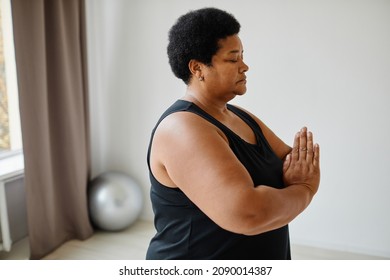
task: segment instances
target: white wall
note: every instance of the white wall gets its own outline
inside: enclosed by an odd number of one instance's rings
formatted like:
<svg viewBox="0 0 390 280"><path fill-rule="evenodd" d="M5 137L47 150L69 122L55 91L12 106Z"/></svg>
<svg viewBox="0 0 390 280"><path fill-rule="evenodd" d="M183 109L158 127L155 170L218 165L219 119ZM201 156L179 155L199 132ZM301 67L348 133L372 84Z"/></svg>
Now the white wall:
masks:
<svg viewBox="0 0 390 280"><path fill-rule="evenodd" d="M168 1L150 0L87 0L89 45L93 175L106 170L116 169L129 172L145 189L146 203L143 219L153 219L148 195L149 183L146 161L146 151L151 130L161 113L175 100L183 95L185 88L183 83L175 78L171 72L166 55L167 33L177 17L189 10L207 6L219 7L233 13L242 25L241 38L244 44L246 61L249 65L247 94L233 102L242 105L260 117L287 143L292 144L293 134L305 124L312 130L322 149L322 178L320 191L308 209L291 224L291 240L295 243L376 255L390 258L390 186L388 173L390 154L390 113L387 109L390 103L390 1L381 0L308 0L288 1L244 0L194 1L172 0Z"/></svg>

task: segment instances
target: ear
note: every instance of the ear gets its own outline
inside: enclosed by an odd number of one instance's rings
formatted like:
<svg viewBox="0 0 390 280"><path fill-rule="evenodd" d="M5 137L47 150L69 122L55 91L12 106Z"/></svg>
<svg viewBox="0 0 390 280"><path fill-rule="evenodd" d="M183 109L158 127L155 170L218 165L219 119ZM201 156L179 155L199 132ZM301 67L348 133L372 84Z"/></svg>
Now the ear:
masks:
<svg viewBox="0 0 390 280"><path fill-rule="evenodd" d="M194 59L191 59L188 64L189 69L193 77L196 77L198 79L202 77L202 69L203 63L200 62Z"/></svg>

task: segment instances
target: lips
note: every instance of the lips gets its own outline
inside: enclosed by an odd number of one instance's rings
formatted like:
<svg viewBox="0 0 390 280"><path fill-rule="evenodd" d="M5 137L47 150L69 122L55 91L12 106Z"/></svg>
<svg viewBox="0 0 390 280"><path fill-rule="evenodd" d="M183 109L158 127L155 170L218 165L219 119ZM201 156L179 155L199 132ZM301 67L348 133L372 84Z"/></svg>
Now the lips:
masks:
<svg viewBox="0 0 390 280"><path fill-rule="evenodd" d="M244 83L242 82L246 83L246 76L241 79L236 82L238 83Z"/></svg>

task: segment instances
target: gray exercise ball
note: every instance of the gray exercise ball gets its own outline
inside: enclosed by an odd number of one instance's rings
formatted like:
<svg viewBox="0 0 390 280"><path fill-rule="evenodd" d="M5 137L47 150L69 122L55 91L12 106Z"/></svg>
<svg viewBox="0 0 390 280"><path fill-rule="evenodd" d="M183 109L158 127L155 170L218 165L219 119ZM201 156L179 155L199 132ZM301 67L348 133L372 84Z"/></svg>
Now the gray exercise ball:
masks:
<svg viewBox="0 0 390 280"><path fill-rule="evenodd" d="M139 185L130 177L126 174L121 172L111 171L100 175L91 181L88 192L89 213L92 221L95 226L103 230L112 231L118 231L127 228L136 221L142 211L144 199L142 191Z"/></svg>

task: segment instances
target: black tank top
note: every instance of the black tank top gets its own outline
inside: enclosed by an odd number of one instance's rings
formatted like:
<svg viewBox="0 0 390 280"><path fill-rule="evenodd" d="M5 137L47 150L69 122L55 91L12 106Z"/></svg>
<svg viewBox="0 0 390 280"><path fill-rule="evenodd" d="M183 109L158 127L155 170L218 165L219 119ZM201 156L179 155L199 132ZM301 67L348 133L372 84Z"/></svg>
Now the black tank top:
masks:
<svg viewBox="0 0 390 280"><path fill-rule="evenodd" d="M231 105L227 105L228 109L237 115L251 127L256 136L257 144L251 144L245 141L227 127L193 103L179 99L163 114L152 132L147 158L151 183L150 195L153 209L155 215L154 222L157 232L151 241L146 255L146 259L250 259L291 259L288 225L268 232L252 236L248 236L227 231L221 228L210 219L178 188L169 188L159 183L153 175L150 168L150 151L155 131L161 121L170 114L181 111L185 111L197 114L218 127L226 136L233 152L248 171L253 181L253 186L264 185L276 188L283 188L282 171L282 162L275 154L268 143L256 121L245 112Z"/></svg>

